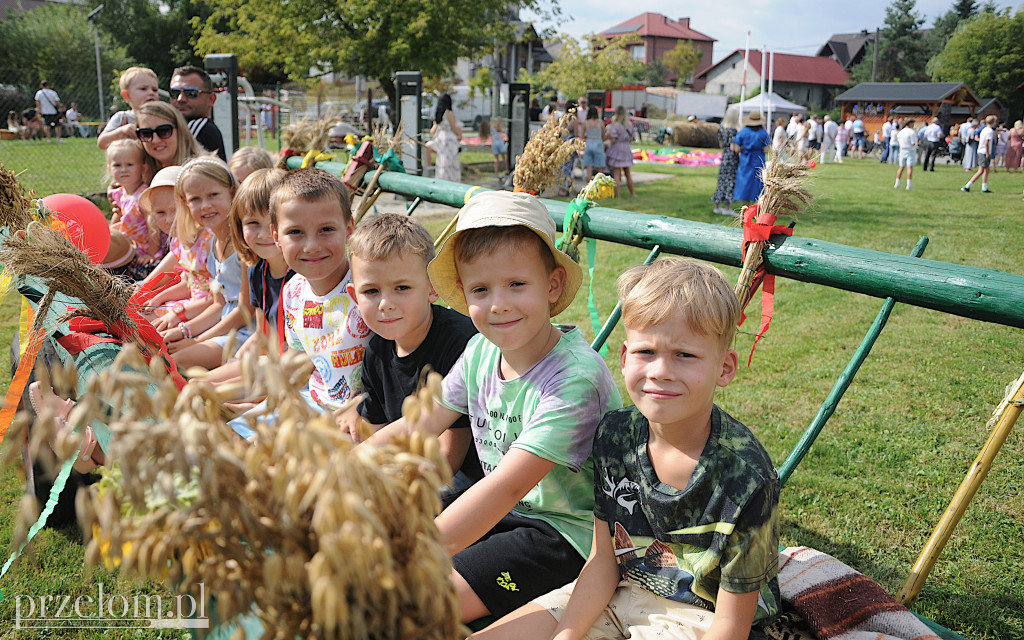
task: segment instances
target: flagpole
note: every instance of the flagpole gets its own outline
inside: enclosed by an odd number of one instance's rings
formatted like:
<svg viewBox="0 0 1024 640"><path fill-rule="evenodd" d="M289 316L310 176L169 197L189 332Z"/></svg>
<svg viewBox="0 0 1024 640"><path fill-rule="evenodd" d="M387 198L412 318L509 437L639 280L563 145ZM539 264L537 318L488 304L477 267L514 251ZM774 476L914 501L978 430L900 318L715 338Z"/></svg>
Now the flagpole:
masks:
<svg viewBox="0 0 1024 640"><path fill-rule="evenodd" d="M769 95L768 104L768 124L771 125L773 112L773 100L772 102L773 92L774 66L774 51L769 52L770 58L768 77L768 88L767 90ZM774 127L772 126L772 133L774 133Z"/></svg>
<svg viewBox="0 0 1024 640"><path fill-rule="evenodd" d="M739 115L741 122L744 115L744 110L741 104L745 101L746 95L747 69L749 62L750 37L751 33L749 29L746 38L742 79L740 100Z"/></svg>
<svg viewBox="0 0 1024 640"><path fill-rule="evenodd" d="M766 46L762 44L761 55L760 84L760 112L763 118L766 116L765 103L766 61L767 63L766 54Z"/></svg>

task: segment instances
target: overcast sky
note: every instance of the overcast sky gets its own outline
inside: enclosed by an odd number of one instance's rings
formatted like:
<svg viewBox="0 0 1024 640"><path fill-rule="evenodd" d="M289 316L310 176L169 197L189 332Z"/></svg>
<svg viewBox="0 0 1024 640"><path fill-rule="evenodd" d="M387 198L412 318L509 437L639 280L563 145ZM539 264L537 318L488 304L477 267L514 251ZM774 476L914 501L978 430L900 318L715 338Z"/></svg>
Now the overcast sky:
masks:
<svg viewBox="0 0 1024 640"><path fill-rule="evenodd" d="M564 16L560 25L536 21L539 27L549 27L579 37L587 33L597 33L646 11L660 13L674 19L691 17L691 28L718 40L714 46L714 62L718 61L734 50L744 48L747 31L751 31L750 46L754 50L765 46L779 52L813 56L832 33L847 33L884 27L885 10L892 0L859 0L839 3L826 0L720 0L712 2L681 2L677 0L642 0L635 5L628 1L558 0ZM924 27L932 27L935 18L952 8L953 0L917 0L916 12L925 18ZM1019 0L1015 2L997 1L998 7L1019 7ZM533 16L523 13L523 20L535 20Z"/></svg>

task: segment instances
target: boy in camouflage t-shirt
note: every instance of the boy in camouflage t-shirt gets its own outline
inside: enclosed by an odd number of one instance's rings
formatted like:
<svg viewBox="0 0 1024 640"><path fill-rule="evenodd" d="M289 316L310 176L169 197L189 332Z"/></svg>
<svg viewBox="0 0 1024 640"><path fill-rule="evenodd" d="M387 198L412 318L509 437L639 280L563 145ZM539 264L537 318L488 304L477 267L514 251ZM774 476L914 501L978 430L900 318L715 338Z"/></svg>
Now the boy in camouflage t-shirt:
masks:
<svg viewBox="0 0 1024 640"><path fill-rule="evenodd" d="M736 374L737 354L730 346L740 309L735 295L716 268L690 260L670 258L628 270L618 280L626 337L621 356L624 382L636 406L605 414L595 438L595 526L591 554L577 582L540 597L473 637L518 640L525 637L604 638L692 637L744 639L778 612L778 477L766 451L747 428L713 404L716 386L726 386Z"/></svg>

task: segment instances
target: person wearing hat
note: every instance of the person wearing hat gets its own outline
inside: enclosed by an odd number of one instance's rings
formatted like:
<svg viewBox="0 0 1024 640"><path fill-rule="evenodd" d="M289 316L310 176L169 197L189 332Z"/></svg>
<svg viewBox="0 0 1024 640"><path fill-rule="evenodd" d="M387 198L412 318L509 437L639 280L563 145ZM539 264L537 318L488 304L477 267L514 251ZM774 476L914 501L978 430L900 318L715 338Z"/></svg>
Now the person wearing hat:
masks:
<svg viewBox="0 0 1024 640"><path fill-rule="evenodd" d="M765 166L765 155L771 144L771 138L764 128L764 119L760 112L755 111L743 117L744 128L737 134L732 143L732 149L740 155L736 176L733 198L748 204L758 199L763 188L763 183L760 173L760 169Z"/></svg>
<svg viewBox="0 0 1024 640"><path fill-rule="evenodd" d="M589 346L577 328L553 325L551 319L570 305L582 281L582 270L567 254L555 248L555 225L546 206L529 194L496 191L476 194L459 212L457 227L427 268L435 291L455 310L468 315L480 333L469 340L465 352L444 379L442 396L414 426L401 419L380 430L367 441L376 446L414 428L439 435L462 415L468 415L484 477L448 504L436 521L443 543L451 554L463 623L489 615L501 616L576 578L588 554L593 535L594 473L590 450L597 426L604 412L621 407L621 399L604 360Z"/></svg>

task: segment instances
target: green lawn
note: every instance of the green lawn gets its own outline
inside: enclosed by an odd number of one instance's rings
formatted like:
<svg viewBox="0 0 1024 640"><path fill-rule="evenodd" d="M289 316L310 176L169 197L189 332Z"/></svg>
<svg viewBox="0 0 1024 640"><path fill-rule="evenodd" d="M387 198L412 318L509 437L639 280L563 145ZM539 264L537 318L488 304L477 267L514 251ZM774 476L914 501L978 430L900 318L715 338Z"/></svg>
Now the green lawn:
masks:
<svg viewBox="0 0 1024 640"><path fill-rule="evenodd" d="M984 425L1007 385L1022 373L1021 331L897 304L888 325L826 429L782 493L782 542L807 545L831 553L896 592L987 435ZM797 224L796 235L902 254L908 253L922 234L932 239L924 257L1024 274L1017 235L1024 175L994 174L991 195L958 191L966 178L961 168L939 164L935 173L917 173L914 192L892 189L894 169L871 160L850 160L842 166L821 166L813 172L814 206ZM718 394L719 405L754 428L778 464L785 458L859 343L882 302L878 299L793 281L777 282L775 318L749 369L744 366L734 382ZM924 588L915 610L969 638L1024 638L1024 503L1019 489L1024 483L1024 429L1018 427L1007 442ZM119 580L113 575L84 576L78 535L65 531L46 531L39 537L32 556L20 560L0 586L4 593L45 593L55 585L88 593L101 578L106 588ZM711 212L716 170L643 166L635 169L669 174L665 179L638 185L637 196L607 206L719 224L732 222ZM614 277L627 266L644 260L645 251L598 243L596 300L602 319L612 310ZM31 166L26 182L36 189L81 190L26 155L14 154L7 142L0 145L0 160L14 167ZM13 470L0 477L0 548L8 548L20 480ZM8 345L16 324L16 301L11 297L0 309L0 343ZM583 291L560 320L590 328ZM753 319L742 327L736 345L744 363L752 341ZM619 328L612 334L608 364L619 382L617 347L623 337ZM47 146L38 142L39 158L79 151L75 145ZM8 597L0 603L0 620L12 620L14 607ZM83 176L102 164L85 162L84 144L78 167ZM427 226L436 234L445 222L434 217ZM10 637L49 637L11 633Z"/></svg>

